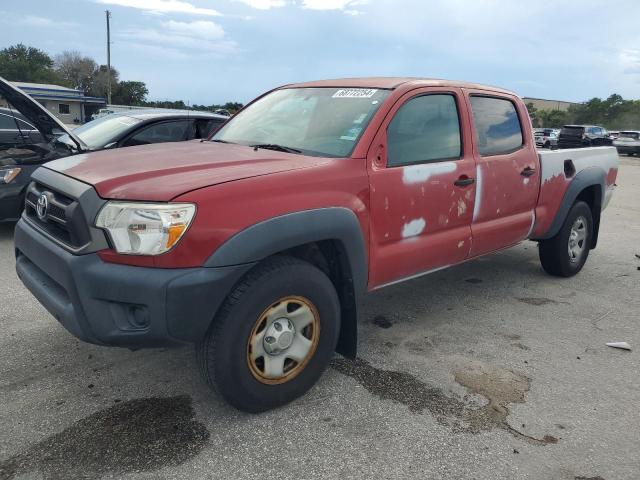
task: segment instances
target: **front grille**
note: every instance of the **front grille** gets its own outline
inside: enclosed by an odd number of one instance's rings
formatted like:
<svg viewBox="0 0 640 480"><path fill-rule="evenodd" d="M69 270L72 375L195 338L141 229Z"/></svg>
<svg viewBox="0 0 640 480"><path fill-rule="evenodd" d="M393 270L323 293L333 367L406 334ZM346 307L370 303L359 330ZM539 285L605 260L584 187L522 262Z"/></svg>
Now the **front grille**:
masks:
<svg viewBox="0 0 640 480"><path fill-rule="evenodd" d="M78 249L87 245L91 240L90 233L80 205L77 200L37 182L32 182L26 194L25 213L28 219L35 225L54 239L73 249ZM44 215L38 213L38 203L42 197L46 198L46 211Z"/></svg>

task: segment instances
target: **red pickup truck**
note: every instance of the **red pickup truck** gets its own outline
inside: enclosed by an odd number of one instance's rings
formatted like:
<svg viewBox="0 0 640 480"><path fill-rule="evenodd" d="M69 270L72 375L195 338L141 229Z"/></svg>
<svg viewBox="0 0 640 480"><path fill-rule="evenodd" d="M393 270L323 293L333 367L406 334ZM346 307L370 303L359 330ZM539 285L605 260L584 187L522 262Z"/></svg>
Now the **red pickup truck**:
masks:
<svg viewBox="0 0 640 480"><path fill-rule="evenodd" d="M470 260L529 239L538 242L542 266L549 274L568 277L580 271L597 240L601 214L612 195L619 160L613 147L537 152L526 105L514 93L493 87L450 81L402 78L367 78L322 81L282 86L254 100L207 141L155 145L78 155L50 162L35 172L26 195L26 206L15 232L17 274L34 295L72 334L91 343L134 348L193 342L204 377L234 406L245 411L261 411L287 403L307 391L321 375L335 351L353 358L357 342L357 300L366 292Z"/></svg>

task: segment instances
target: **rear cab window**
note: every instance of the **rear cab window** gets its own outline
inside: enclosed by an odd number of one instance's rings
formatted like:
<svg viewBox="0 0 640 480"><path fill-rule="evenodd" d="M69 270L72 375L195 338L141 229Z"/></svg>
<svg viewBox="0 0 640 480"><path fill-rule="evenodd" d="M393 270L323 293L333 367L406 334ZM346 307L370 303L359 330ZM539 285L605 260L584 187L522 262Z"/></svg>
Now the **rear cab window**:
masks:
<svg viewBox="0 0 640 480"><path fill-rule="evenodd" d="M523 147L523 136L521 123L514 103L508 99L499 97L472 95L470 98L479 154L485 156L498 155L511 153Z"/></svg>

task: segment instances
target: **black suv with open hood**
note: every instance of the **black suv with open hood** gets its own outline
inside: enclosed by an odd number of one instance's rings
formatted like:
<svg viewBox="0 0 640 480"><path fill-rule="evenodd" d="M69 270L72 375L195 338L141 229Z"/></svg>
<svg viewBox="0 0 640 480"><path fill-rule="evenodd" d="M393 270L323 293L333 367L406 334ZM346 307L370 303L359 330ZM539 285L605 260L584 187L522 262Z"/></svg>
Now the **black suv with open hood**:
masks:
<svg viewBox="0 0 640 480"><path fill-rule="evenodd" d="M0 221L15 220L20 216L25 200L25 194L33 171L45 162L78 153L105 149L206 138L227 120L227 116L206 112L164 109L160 110L149 109L133 110L108 115L79 127L72 132L42 106L0 77Z"/></svg>
<svg viewBox="0 0 640 480"><path fill-rule="evenodd" d="M80 139L71 132L56 118L39 104L0 76L0 98L5 106L1 109L0 128L1 133L0 138L0 221L16 219L20 214L24 201L24 194L33 171L45 162L84 151L85 147Z"/></svg>

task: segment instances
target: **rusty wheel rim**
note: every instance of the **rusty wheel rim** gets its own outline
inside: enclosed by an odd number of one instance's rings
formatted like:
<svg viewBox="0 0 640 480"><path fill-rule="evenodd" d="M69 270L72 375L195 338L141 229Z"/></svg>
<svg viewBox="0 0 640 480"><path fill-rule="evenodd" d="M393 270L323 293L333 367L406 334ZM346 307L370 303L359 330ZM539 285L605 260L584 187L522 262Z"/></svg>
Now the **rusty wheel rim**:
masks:
<svg viewBox="0 0 640 480"><path fill-rule="evenodd" d="M316 351L320 333L320 324L318 312L312 302L302 296L289 296L282 298L265 309L258 317L253 327L247 343L247 361L250 370L255 379L265 384L281 384L290 381L302 372Z"/></svg>

